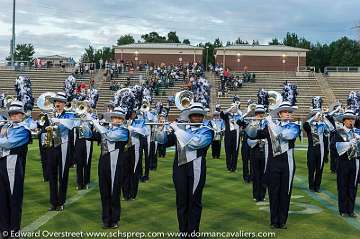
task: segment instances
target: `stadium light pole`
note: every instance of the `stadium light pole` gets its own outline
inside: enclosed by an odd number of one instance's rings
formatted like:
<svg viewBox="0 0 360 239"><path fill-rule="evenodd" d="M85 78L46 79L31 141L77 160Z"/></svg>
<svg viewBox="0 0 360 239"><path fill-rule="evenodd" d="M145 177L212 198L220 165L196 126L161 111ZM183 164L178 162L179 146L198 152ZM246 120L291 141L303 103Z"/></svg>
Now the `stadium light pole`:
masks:
<svg viewBox="0 0 360 239"><path fill-rule="evenodd" d="M283 72L284 76L285 74L285 70L286 58L286 54L282 54L282 58Z"/></svg>
<svg viewBox="0 0 360 239"><path fill-rule="evenodd" d="M208 71L208 51L209 47L207 44L206 49L206 71Z"/></svg>
<svg viewBox="0 0 360 239"><path fill-rule="evenodd" d="M138 56L139 52L137 51L135 51L135 55L136 67L137 69L138 63Z"/></svg>
<svg viewBox="0 0 360 239"><path fill-rule="evenodd" d="M239 53L237 53L237 57L238 69L239 73L240 71L240 58L241 54Z"/></svg>
<svg viewBox="0 0 360 239"><path fill-rule="evenodd" d="M14 59L15 49L15 14L16 0L13 0L13 10L12 27L12 36L10 49L11 57L11 66L14 67L15 57Z"/></svg>

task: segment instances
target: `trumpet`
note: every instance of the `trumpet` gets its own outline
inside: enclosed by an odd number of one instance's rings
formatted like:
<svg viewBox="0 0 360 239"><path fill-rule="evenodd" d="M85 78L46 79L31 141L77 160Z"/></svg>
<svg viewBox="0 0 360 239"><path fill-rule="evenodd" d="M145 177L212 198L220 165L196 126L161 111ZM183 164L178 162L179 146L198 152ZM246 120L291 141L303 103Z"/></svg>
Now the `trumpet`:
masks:
<svg viewBox="0 0 360 239"><path fill-rule="evenodd" d="M175 123L178 125L187 125L196 126L203 125L203 123L196 123L184 122ZM145 123L145 125L156 125L154 126L159 125L169 125L173 122L166 122L160 123L148 122L150 123Z"/></svg>

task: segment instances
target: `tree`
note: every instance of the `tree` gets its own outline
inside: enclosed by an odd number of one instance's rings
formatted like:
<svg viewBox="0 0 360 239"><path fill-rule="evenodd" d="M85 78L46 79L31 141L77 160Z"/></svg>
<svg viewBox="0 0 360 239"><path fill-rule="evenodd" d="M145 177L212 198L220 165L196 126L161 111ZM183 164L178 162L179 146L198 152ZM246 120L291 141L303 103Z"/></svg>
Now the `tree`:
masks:
<svg viewBox="0 0 360 239"><path fill-rule="evenodd" d="M96 51L93 46L89 45L89 48L85 48L85 52L82 56L82 62L95 62L95 55Z"/></svg>
<svg viewBox="0 0 360 239"><path fill-rule="evenodd" d="M32 44L18 44L17 43L16 48L14 55L14 60L17 61L22 61L31 62L33 59L33 55L35 54L34 47ZM5 59L10 60L11 60L11 56L10 56Z"/></svg>
<svg viewBox="0 0 360 239"><path fill-rule="evenodd" d="M269 42L269 45L281 45L281 44L277 38L273 38L271 42Z"/></svg>
<svg viewBox="0 0 360 239"><path fill-rule="evenodd" d="M248 44L248 41L244 41L239 37L238 37L235 42L235 44L239 45L242 44Z"/></svg>
<svg viewBox="0 0 360 239"><path fill-rule="evenodd" d="M92 62L99 63L99 62L101 58L104 62L106 61L110 61L114 59L114 49L109 47L104 47L101 49L96 49L90 45L88 49L87 47L85 50L85 52L82 56L82 62Z"/></svg>
<svg viewBox="0 0 360 239"><path fill-rule="evenodd" d="M167 37L167 42L172 43L180 43L180 41L177 35L176 36L176 32L174 32L170 31L167 35L168 39Z"/></svg>
<svg viewBox="0 0 360 239"><path fill-rule="evenodd" d="M120 36L121 37L117 40L117 44L118 46L123 45L135 43L135 40L133 36L129 34L124 35Z"/></svg>
<svg viewBox="0 0 360 239"><path fill-rule="evenodd" d="M146 43L163 43L167 42L167 41L166 37L162 36L161 36L156 32L150 32L150 33L142 35L141 37L144 41Z"/></svg>
<svg viewBox="0 0 360 239"><path fill-rule="evenodd" d="M214 47L222 47L223 45L219 38L216 38L214 41L214 45L213 43Z"/></svg>
<svg viewBox="0 0 360 239"><path fill-rule="evenodd" d="M260 45L259 41L257 40L253 40L252 45Z"/></svg>
<svg viewBox="0 0 360 239"><path fill-rule="evenodd" d="M183 45L184 44L190 45L190 40L188 39L184 39L183 41Z"/></svg>

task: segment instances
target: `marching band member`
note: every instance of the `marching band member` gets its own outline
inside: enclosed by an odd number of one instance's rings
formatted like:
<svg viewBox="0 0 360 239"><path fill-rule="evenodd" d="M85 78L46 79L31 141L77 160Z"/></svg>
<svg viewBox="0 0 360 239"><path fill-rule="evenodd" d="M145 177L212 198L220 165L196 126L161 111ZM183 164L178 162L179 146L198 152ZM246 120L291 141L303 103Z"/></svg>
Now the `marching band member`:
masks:
<svg viewBox="0 0 360 239"><path fill-rule="evenodd" d="M220 112L218 111L214 111L213 116L211 123L213 127L215 135L214 134L214 139L211 146L212 150L212 157L215 159L219 159L220 157L221 149L221 145L222 135L224 131L225 125L224 127L224 122L221 118L220 120Z"/></svg>
<svg viewBox="0 0 360 239"><path fill-rule="evenodd" d="M97 121L93 121L97 133L94 133L96 138L101 140L101 154L98 167L99 184L102 204L102 214L103 228L107 229L110 228L118 228L120 219L121 209L120 201L122 174L123 161L125 160L125 147L128 142L129 136L129 132L125 123L126 111L119 107L115 107L113 111L105 113L104 117L110 119L111 119L111 125L108 129L100 125ZM89 129L86 130L88 133Z"/></svg>
<svg viewBox="0 0 360 239"><path fill-rule="evenodd" d="M359 146L360 130L354 127L356 116L353 110L346 110L340 119L343 123L343 127L337 129L335 136L331 143L331 147L335 148L337 153L337 178L338 200L339 212L342 217L346 216L355 217L357 216L354 211L359 173L359 160L360 156L359 151Z"/></svg>
<svg viewBox="0 0 360 239"><path fill-rule="evenodd" d="M210 146L213 139L214 133L210 122L204 122L204 118L206 111L201 103L193 103L190 107L182 112L183 117L193 123L202 123L202 126L187 126L183 129L174 122L169 125L174 131L168 135L163 131L157 138L167 138L159 141L167 141L167 147L175 145L176 149L175 157L173 167L173 181L175 186L176 194L177 215L180 232L186 232L190 233L199 231L202 208L202 193L205 185L206 173L206 155L207 151Z"/></svg>
<svg viewBox="0 0 360 239"><path fill-rule="evenodd" d="M228 171L235 172L237 168L238 154L239 150L240 138L240 129L237 121L241 119L241 112L238 108L241 102L234 102L231 107L227 110L220 113L220 117L224 120L225 130L225 138L224 136L225 145L226 163Z"/></svg>
<svg viewBox="0 0 360 239"><path fill-rule="evenodd" d="M257 202L264 201L266 192L265 171L267 163L269 147L267 139L258 139L254 140L247 137L247 143L250 149L250 160L252 163L253 187L253 199ZM263 120L265 112L264 106L258 104L255 109L255 121L250 123L257 123L262 130L265 126L265 121Z"/></svg>
<svg viewBox="0 0 360 239"><path fill-rule="evenodd" d="M47 114L43 113L40 113L39 118L37 122L38 134L38 142L40 154L40 158L42 169L43 182L48 182L49 180L48 172L49 173L47 160L46 153L47 151L45 145L45 140L47 132L46 129L49 125L50 127L50 122Z"/></svg>
<svg viewBox="0 0 360 239"><path fill-rule="evenodd" d="M23 102L15 100L11 102L11 103L8 109L9 121L1 127L0 134L0 212L0 235L3 235L3 232L7 232L8 236L12 232L16 232L20 230L23 197L24 181L24 165L27 152L27 146L31 138L31 134L26 124L22 122L25 115Z"/></svg>
<svg viewBox="0 0 360 239"><path fill-rule="evenodd" d="M157 143L155 140L155 134L154 136L155 131L155 127L153 126L148 125L147 127L149 133L147 137L148 151L148 159L149 163L148 164L149 170L155 170L156 168L157 154L156 156L157 147ZM158 122L158 118L156 112L154 111L146 111L145 114L146 124L147 122L152 123L156 123ZM143 180L144 181L145 181L149 180L149 176L145 176Z"/></svg>
<svg viewBox="0 0 360 239"><path fill-rule="evenodd" d="M133 169L133 173L131 179L131 184L130 188L131 192L131 199L135 199L137 195L138 191L138 186L141 174L142 168L142 160L141 160L143 152L143 142L146 141L147 129L145 125L145 120L137 115L135 109L131 114L129 123L130 123L129 127L128 128L130 132L131 140L132 144L134 147L134 157L132 169Z"/></svg>
<svg viewBox="0 0 360 239"><path fill-rule="evenodd" d="M75 129L75 142L74 157L76 162L77 182L77 190L87 189L90 182L91 165L93 148L93 141L91 140L92 136L91 131L92 133L92 126L89 121L77 121ZM92 118L90 114L87 118ZM86 134L84 133L89 131L90 133Z"/></svg>
<svg viewBox="0 0 360 239"><path fill-rule="evenodd" d="M250 159L250 151L251 149L248 143L248 138L245 132L243 131L240 132L241 144L241 154L242 162L243 168L242 166L243 172L243 179L245 183L250 183L252 180L252 162ZM238 121L239 125L244 127L247 125L242 121ZM248 106L254 102L250 99L246 102Z"/></svg>
<svg viewBox="0 0 360 239"><path fill-rule="evenodd" d="M309 118L304 124L303 128L306 133L308 137L307 165L308 167L308 178L309 188L311 191L320 192L320 187L322 175L324 164L327 160L328 155L329 151L329 136L331 130L334 130L333 126L327 118L321 115L322 105L322 101L321 97L317 96L312 99L312 113Z"/></svg>
<svg viewBox="0 0 360 239"><path fill-rule="evenodd" d="M150 160L149 150L150 148L150 136L151 127L147 125L145 125L145 123L150 122L148 115L142 112L138 112L137 118L135 121L136 128L137 127L141 126L137 123L143 123L145 128L144 133L145 134L140 136L140 160L139 164L140 168L140 182L144 182L149 180Z"/></svg>
<svg viewBox="0 0 360 239"><path fill-rule="evenodd" d="M273 122L271 114L266 118L267 124L263 129L255 129L252 133L248 127L247 134L252 139L267 139L269 144L268 161L266 171L268 182L270 204L271 224L272 228L279 228L286 229L286 225L288 214L292 189L292 184L295 171L294 149L296 139L300 133L300 128L297 124L290 122L293 113L296 109L287 101L283 101L278 107L272 111L272 115L280 117L280 122Z"/></svg>
<svg viewBox="0 0 360 239"><path fill-rule="evenodd" d="M248 137L244 131L242 131L240 132L241 142L241 155L243 166L243 179L245 183L250 183L252 179L252 163L250 159L250 151L251 149L248 143Z"/></svg>
<svg viewBox="0 0 360 239"><path fill-rule="evenodd" d="M52 97L50 100L55 105L55 118L50 119L50 122L58 126L49 125L46 129L48 131L52 131L52 137L47 139L50 145L46 145L46 155L48 167L48 172L50 191L50 202L51 206L48 211L60 211L64 210L64 206L66 199L69 171L70 166L71 148L70 146L73 142L72 126L67 124L62 124L59 119L70 119L74 118L74 115L65 111L64 108L67 101L66 96L64 92L57 92L56 96Z"/></svg>
<svg viewBox="0 0 360 239"><path fill-rule="evenodd" d="M155 139L158 144L158 157L160 157L164 158L166 155L166 142L160 141L155 137ZM167 120L167 118L169 110L164 108L163 108L160 114L159 113L158 122L161 123L165 123ZM164 125L159 127L155 130L158 132L159 131L168 130L169 125Z"/></svg>

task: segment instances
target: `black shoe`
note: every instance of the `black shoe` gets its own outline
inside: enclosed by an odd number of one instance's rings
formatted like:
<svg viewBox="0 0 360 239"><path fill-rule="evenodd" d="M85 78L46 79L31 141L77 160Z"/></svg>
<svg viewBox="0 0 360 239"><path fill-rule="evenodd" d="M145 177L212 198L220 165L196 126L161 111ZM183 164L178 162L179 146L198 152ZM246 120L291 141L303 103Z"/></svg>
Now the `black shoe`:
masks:
<svg viewBox="0 0 360 239"><path fill-rule="evenodd" d="M119 227L119 224L117 223L113 223L110 227L111 229L115 229Z"/></svg>
<svg viewBox="0 0 360 239"><path fill-rule="evenodd" d="M356 215L353 211L353 213L351 213L350 212L349 217L356 218L357 217L357 213Z"/></svg>
<svg viewBox="0 0 360 239"><path fill-rule="evenodd" d="M105 229L110 229L111 227L112 226L107 223L103 223L103 224L102 228Z"/></svg>
<svg viewBox="0 0 360 239"><path fill-rule="evenodd" d="M64 205L60 205L62 206L57 207L57 211L63 211L64 209Z"/></svg>
<svg viewBox="0 0 360 239"><path fill-rule="evenodd" d="M286 224L282 224L278 226L280 227L278 228L283 229L287 229L287 228Z"/></svg>
<svg viewBox="0 0 360 239"><path fill-rule="evenodd" d="M271 224L270 228L271 227L273 229L278 229L279 227L279 225L275 224Z"/></svg>
<svg viewBox="0 0 360 239"><path fill-rule="evenodd" d="M344 213L340 213L341 218L342 217L346 217L348 215Z"/></svg>
<svg viewBox="0 0 360 239"><path fill-rule="evenodd" d="M318 189L313 190L317 193L320 193L320 190Z"/></svg>
<svg viewBox="0 0 360 239"><path fill-rule="evenodd" d="M47 210L50 211L57 211L57 207L53 206L52 206Z"/></svg>

